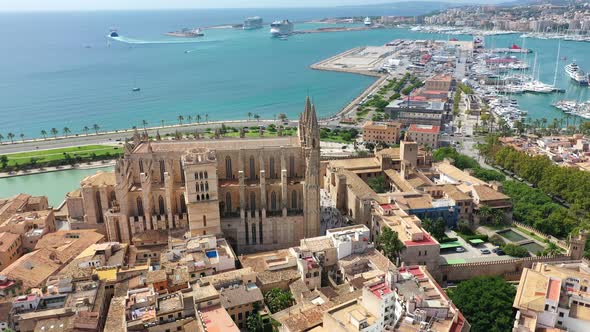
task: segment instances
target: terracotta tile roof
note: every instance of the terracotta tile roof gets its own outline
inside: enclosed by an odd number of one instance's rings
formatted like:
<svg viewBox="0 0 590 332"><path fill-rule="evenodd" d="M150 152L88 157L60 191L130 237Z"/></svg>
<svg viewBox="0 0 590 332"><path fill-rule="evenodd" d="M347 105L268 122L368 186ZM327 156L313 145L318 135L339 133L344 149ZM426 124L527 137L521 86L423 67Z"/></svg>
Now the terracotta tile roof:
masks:
<svg viewBox="0 0 590 332"><path fill-rule="evenodd" d="M476 193L481 201L488 201L505 200L509 200L509 197L504 194L484 185L475 185L474 184L473 189Z"/></svg>
<svg viewBox="0 0 590 332"><path fill-rule="evenodd" d="M92 186L104 186L102 185L112 186L116 185L116 180L114 171L112 172L108 172L98 171L96 174L85 177L80 183L81 187Z"/></svg>
<svg viewBox="0 0 590 332"><path fill-rule="evenodd" d="M59 261L63 264L67 264L79 254L89 247L104 240L105 236L93 230L64 230L50 233L49 233L42 237L36 244L35 249L42 249L44 248L50 250Z"/></svg>
<svg viewBox="0 0 590 332"><path fill-rule="evenodd" d="M427 133L429 133L436 134L440 132L440 126L431 125L427 125L411 124L408 130L408 132Z"/></svg>
<svg viewBox="0 0 590 332"><path fill-rule="evenodd" d="M1 274L12 280L19 280L23 282L23 289L38 287L49 277L57 272L61 268L61 264L51 259L53 252L47 249L40 249L24 255L0 272Z"/></svg>
<svg viewBox="0 0 590 332"><path fill-rule="evenodd" d="M224 138L218 139L196 140L166 141L150 141L151 148L155 152L184 152L197 147L201 147L216 150L258 149L266 147L299 146L299 141L297 137L287 136L281 137L270 137L248 138ZM147 143L143 142L133 151L136 153L148 153Z"/></svg>

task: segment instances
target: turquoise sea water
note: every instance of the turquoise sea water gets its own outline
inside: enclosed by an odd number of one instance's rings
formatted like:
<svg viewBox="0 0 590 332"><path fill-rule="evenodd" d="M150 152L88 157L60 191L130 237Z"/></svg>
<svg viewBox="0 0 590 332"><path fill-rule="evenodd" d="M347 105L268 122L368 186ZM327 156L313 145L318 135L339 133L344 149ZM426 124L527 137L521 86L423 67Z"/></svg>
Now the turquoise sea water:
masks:
<svg viewBox="0 0 590 332"><path fill-rule="evenodd" d="M245 17L258 13L267 21L287 17L297 21L326 15L306 10L210 11L177 11L42 13L0 14L0 30L9 31L0 46L1 57L0 106L3 116L0 126L0 133L23 133L28 137L39 136L42 129L69 127L75 134L85 127L97 124L104 129L113 129L137 125L146 119L152 126L161 122L175 123L178 115L209 115L209 119L245 118L248 112L257 113L264 117L283 112L293 116L298 113L307 93L313 96L322 115L336 111L371 83L372 79L349 74L319 72L308 69L310 64L351 47L366 44L382 43L401 34L380 32L295 36L286 41L271 39L267 28L251 31L228 29L207 30L205 37L196 42L162 36L164 32L182 28L241 22ZM106 37L110 27L117 27L125 42L109 41ZM141 87L141 92L132 93L133 86ZM306 25L297 24L298 30Z"/></svg>
<svg viewBox="0 0 590 332"><path fill-rule="evenodd" d="M196 41L166 37L162 33L186 27L208 26L240 22L244 17L259 14L267 21L282 18L289 18L298 22L320 17L374 14L404 14L376 9L334 9L237 10L40 13L0 14L0 30L6 31L0 47L0 73L0 109L2 113L0 131L5 137L8 132L39 138L41 130L68 127L75 133L80 133L83 127L97 124L104 129L115 129L139 125L146 119L150 125L176 123L178 115L192 116L209 114L209 119L245 118L248 111L268 118L283 111L293 118L301 111L302 102L306 94L313 96L321 117L336 112L372 82L372 78L352 74L312 71L308 65L350 48L365 45L379 45L396 38L428 39L447 39L446 35L423 34L398 29L302 35L292 36L286 41L270 38L267 27L252 31L217 29L206 30L206 36ZM540 76L546 82L553 79L557 40L530 40L526 46L535 50L542 65ZM535 118L562 116L548 105L556 96L526 96L519 97L522 106ZM590 57L582 56L590 50L590 43L563 42L562 56L576 57L582 68L590 69ZM522 41L517 35L494 37L487 42L502 48ZM106 37L110 27L117 27L123 41L109 41ZM570 97L586 99L587 89L570 87L575 90ZM560 63L560 86L571 86L563 74L564 63ZM296 30L320 26L297 23ZM134 86L141 87L141 92L131 92Z"/></svg>
<svg viewBox="0 0 590 332"><path fill-rule="evenodd" d="M454 36L417 33L399 29L314 34L293 36L285 41L270 38L267 27L253 31L226 29L205 30L206 36L196 42L164 37L162 33L186 27L202 27L239 22L245 17L259 15L267 22L277 19L288 18L297 22L325 17L377 15L411 15L420 13L413 8L390 10L372 7L368 8L312 9L288 9L114 12L30 13L0 13L0 30L5 32L0 47L0 112L0 134L11 132L37 138L42 129L69 127L73 133L80 133L83 127L97 124L104 129L114 129L139 125L146 119L150 125L175 123L178 115L205 115L214 120L246 118L248 111L266 117L283 112L294 118L301 110L305 95L312 95L321 117L332 114L358 95L374 79L353 74L312 71L309 65L353 47L365 45L380 45L395 38L428 39L446 39ZM0 179L0 197L23 192L48 195L53 204L59 203L67 192L77 187L80 179L96 170L76 170L4 179ZM569 91L562 95L525 95L516 97L531 118L559 118L564 114L550 107L550 103L561 98L587 100L589 89L575 86L563 73L564 60L559 62L558 69L558 85ZM540 66L540 79L550 84L553 80L558 41L527 39L526 46L536 52L527 57L531 64L535 53ZM590 57L585 56L590 50L589 43L562 42L561 57L575 58L582 68L590 70ZM488 46L507 47L514 43L524 44L518 35L486 37ZM109 41L106 37L110 27L117 27L124 41ZM296 23L296 30L324 25ZM134 86L141 87L141 93L130 92ZM459 36L468 41L471 36Z"/></svg>
<svg viewBox="0 0 590 332"><path fill-rule="evenodd" d="M57 207L65 198L66 193L80 187L80 182L83 178L89 175L94 174L99 171L110 171L114 167L104 167L104 168L68 170L53 172L0 179L0 198L8 197L22 193L27 193L33 195L44 195L48 197L50 205Z"/></svg>

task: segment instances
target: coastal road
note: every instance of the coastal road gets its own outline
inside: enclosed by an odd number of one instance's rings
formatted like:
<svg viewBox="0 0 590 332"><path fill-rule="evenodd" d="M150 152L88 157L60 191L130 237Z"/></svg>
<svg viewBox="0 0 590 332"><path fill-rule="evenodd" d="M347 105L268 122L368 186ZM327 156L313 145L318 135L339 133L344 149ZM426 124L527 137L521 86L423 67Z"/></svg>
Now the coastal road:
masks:
<svg viewBox="0 0 590 332"><path fill-rule="evenodd" d="M3 141L0 145L0 155L14 153L78 146L100 144L115 144L118 142L122 142L127 138L131 139L135 129L125 129L116 131L94 133L87 135L74 135L67 137L47 138L46 140L42 138L33 140L17 141L13 143ZM159 130L160 135L173 134L177 131L184 132L193 132L196 130L203 132L208 128L214 129L219 128L224 124L228 127L239 127L266 126L272 124L284 124L280 121L276 120L232 120L230 121L214 121L170 126L145 128L149 135L154 137ZM298 121L286 121L288 126L296 126ZM138 128L141 134L144 128Z"/></svg>

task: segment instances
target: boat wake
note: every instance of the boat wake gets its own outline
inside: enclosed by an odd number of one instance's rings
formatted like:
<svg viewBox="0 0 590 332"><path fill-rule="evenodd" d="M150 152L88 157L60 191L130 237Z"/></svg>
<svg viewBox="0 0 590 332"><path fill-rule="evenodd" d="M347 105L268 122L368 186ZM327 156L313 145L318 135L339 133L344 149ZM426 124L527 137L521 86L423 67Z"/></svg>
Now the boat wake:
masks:
<svg viewBox="0 0 590 332"><path fill-rule="evenodd" d="M212 43L219 42L219 40L205 40L183 39L174 39L152 40L147 40L137 39L121 36L116 37L112 37L108 36L109 39L120 42L128 44L187 44L208 43Z"/></svg>

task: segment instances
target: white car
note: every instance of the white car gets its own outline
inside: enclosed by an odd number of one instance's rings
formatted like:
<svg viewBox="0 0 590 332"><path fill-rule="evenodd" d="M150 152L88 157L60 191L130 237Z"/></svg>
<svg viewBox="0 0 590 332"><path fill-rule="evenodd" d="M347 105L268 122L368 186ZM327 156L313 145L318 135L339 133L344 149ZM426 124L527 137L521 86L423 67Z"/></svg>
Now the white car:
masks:
<svg viewBox="0 0 590 332"><path fill-rule="evenodd" d="M455 251L460 253L461 252L465 252L466 250L462 247L457 247Z"/></svg>

